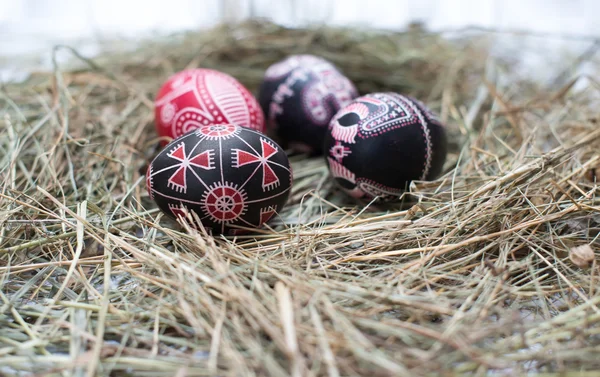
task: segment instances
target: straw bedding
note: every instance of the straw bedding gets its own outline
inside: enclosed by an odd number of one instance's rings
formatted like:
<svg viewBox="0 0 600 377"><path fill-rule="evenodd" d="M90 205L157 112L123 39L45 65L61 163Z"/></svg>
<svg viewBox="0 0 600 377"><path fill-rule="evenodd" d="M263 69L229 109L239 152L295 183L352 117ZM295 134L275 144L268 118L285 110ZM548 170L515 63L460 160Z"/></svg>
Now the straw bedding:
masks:
<svg viewBox="0 0 600 377"><path fill-rule="evenodd" d="M449 40L416 27L403 33L327 28L289 30L262 21L146 41L130 51L108 52L91 61L72 52L76 65L35 74L24 82L0 87L0 178L0 376L336 376L359 375L382 376L595 376L600 367L598 269L595 259L600 221L596 182L600 142L597 106L598 83L592 79L575 90L572 83L553 88L512 76L514 62L490 57L487 38L467 37ZM291 156L296 182L285 210L257 235L234 238L210 237L164 218L147 195L143 175L159 144L153 126L153 93L175 71L200 65L230 73L255 92L267 66L291 53L319 54L335 63L355 82L361 93L384 90L410 94L426 102L447 123L451 144L443 176L432 182L416 182L398 205L353 202L332 183L323 159Z"/></svg>

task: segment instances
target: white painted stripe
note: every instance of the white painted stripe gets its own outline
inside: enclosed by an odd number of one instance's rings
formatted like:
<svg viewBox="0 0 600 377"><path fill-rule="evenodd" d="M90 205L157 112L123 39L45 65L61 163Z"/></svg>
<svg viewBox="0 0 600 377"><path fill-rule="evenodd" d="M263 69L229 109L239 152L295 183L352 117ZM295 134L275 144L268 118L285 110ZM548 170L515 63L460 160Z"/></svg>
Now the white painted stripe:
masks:
<svg viewBox="0 0 600 377"><path fill-rule="evenodd" d="M420 180L425 180L428 174L431 167L432 159L432 146L430 134L428 126L426 121L421 111L409 100L402 97L403 102L406 102L416 114L419 119L424 136L425 140L425 163Z"/></svg>

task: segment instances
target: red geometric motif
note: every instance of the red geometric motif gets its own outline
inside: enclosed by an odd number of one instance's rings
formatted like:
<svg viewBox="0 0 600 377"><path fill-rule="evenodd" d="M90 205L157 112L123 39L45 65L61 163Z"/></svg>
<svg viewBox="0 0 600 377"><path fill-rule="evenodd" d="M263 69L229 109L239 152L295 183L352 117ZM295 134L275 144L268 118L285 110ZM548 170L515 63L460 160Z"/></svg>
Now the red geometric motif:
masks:
<svg viewBox="0 0 600 377"><path fill-rule="evenodd" d="M211 170L215 168L214 163L214 150L207 150L192 156L186 156L185 143L180 143L166 155L180 162L172 166L179 167L171 176L168 180L168 187L176 191L185 193L187 190L187 170L191 167L197 167L206 170Z"/></svg>
<svg viewBox="0 0 600 377"><path fill-rule="evenodd" d="M246 211L247 207L246 203L247 195L243 190L237 188L237 185L233 185L228 183L223 184L217 183L204 193L202 200L202 204L205 211L215 222L222 223L230 223L236 220Z"/></svg>
<svg viewBox="0 0 600 377"><path fill-rule="evenodd" d="M242 166L258 162L261 165L263 174L262 179L262 185L263 191L267 191L277 187L280 183L278 177L269 164L271 163L270 158L278 152L277 148L268 141L261 137L261 155L257 155L250 152L238 149L233 149L232 164L233 168L238 168Z"/></svg>
<svg viewBox="0 0 600 377"><path fill-rule="evenodd" d="M263 183L262 185L264 190L268 191L275 187L276 187L279 182L279 179L274 172L271 167L266 164L263 164Z"/></svg>
<svg viewBox="0 0 600 377"><path fill-rule="evenodd" d="M234 159L234 167L238 167L242 166L259 161L260 161L260 157L257 156L245 151L241 150L235 150Z"/></svg>
<svg viewBox="0 0 600 377"><path fill-rule="evenodd" d="M277 208L277 206L268 206L270 207L262 208L260 210L260 223L263 224L267 222L276 212Z"/></svg>
<svg viewBox="0 0 600 377"><path fill-rule="evenodd" d="M190 211L184 205L180 204L181 205L168 204L168 207L171 212L175 217L175 218L179 218L180 217L184 219L187 219L187 213Z"/></svg>

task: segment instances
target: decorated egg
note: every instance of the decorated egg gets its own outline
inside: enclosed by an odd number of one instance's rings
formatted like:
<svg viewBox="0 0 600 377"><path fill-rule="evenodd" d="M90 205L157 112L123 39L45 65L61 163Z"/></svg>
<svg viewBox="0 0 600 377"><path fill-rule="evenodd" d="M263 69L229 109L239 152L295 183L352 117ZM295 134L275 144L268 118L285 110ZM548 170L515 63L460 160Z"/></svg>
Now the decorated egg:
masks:
<svg viewBox="0 0 600 377"><path fill-rule="evenodd" d="M226 123L232 124L262 132L265 128L264 115L257 100L243 85L230 75L215 70L198 68L181 71L168 79L159 90L155 99L155 124L158 135L171 140L201 126Z"/></svg>
<svg viewBox="0 0 600 377"><path fill-rule="evenodd" d="M259 91L258 99L267 120L267 126L274 131L283 146L297 151L318 154L322 152L323 141L328 124L337 111L351 102L358 94L354 84L337 69L333 64L322 58L311 55L293 55L269 67L266 72Z"/></svg>
<svg viewBox="0 0 600 377"><path fill-rule="evenodd" d="M259 132L231 124L203 125L175 139L164 148L150 164L146 177L147 190L160 209L171 218L186 217L186 212L194 212L200 220L203 227L215 234L235 234L244 233L235 227L257 228L264 224L283 208L288 198L292 183L292 173L288 159L284 151L272 140Z"/></svg>
<svg viewBox="0 0 600 377"><path fill-rule="evenodd" d="M353 197L363 199L372 199L378 196L381 201L391 201L399 197L413 180L430 180L435 178L441 173L447 152L447 140L445 128L434 114L422 103L410 97L394 93L372 93L358 98L336 114L329 125L324 144L329 171L340 186Z"/></svg>

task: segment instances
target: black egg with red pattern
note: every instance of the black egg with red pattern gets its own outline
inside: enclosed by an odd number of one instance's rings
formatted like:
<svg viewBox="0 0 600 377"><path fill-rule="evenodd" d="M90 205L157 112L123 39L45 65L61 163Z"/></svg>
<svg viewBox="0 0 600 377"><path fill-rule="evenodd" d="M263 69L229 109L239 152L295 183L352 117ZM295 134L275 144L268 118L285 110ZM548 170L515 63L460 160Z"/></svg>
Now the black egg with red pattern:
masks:
<svg viewBox="0 0 600 377"><path fill-rule="evenodd" d="M175 139L162 150L151 163L147 171L146 184L150 196L164 213L175 219L192 211L199 217L202 225L214 234L236 234L245 233L235 226L255 229L267 222L283 208L288 199L292 183L292 173L288 158L282 149L272 140L259 132L231 124L218 124L199 127Z"/></svg>

